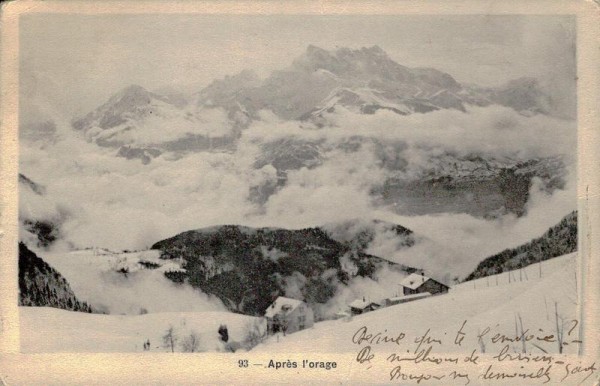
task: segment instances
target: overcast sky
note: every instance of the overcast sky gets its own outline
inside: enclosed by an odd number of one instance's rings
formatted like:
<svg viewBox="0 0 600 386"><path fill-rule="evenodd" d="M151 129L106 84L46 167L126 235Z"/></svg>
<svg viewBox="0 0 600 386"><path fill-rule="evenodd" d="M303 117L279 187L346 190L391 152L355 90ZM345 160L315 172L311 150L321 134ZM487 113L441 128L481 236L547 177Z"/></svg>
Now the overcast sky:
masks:
<svg viewBox="0 0 600 386"><path fill-rule="evenodd" d="M535 76L561 91L575 89L575 18L552 16L308 16L146 15L101 16L30 14L21 18L20 32L22 120L34 120L48 114L59 114L69 119L95 108L118 90L130 84L139 84L151 90L171 85L190 91L201 88L212 80L250 68L265 76L272 70L286 67L311 44L329 49L337 47L359 48L365 46L379 45L397 62L404 65L433 67L449 73L461 82L495 85L523 76Z"/></svg>

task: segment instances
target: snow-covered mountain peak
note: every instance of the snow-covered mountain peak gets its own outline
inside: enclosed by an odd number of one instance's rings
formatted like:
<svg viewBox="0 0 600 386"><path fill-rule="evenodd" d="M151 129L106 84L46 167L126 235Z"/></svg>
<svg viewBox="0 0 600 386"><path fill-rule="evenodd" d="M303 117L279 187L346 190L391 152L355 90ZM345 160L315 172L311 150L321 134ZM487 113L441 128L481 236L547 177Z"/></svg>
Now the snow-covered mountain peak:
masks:
<svg viewBox="0 0 600 386"><path fill-rule="evenodd" d="M110 100L120 100L127 99L131 100L142 99L149 99L150 95L149 96L150 92L143 87L142 86L133 84L128 86L124 88L113 96Z"/></svg>
<svg viewBox="0 0 600 386"><path fill-rule="evenodd" d="M333 51L329 51L315 46L309 45L305 53L293 62L292 69L298 71L313 72L319 70L326 70L336 75L347 79L356 78L369 78L380 77L388 79L400 79L407 80L411 78L409 69L393 61L384 50L377 46L369 47L364 47L360 49L340 48Z"/></svg>
<svg viewBox="0 0 600 386"><path fill-rule="evenodd" d="M111 109L117 112L125 112L129 111L133 108L138 108L159 101L165 103L169 103L167 97L151 92L139 85L131 85L124 88L109 98L109 100L99 109L104 109L106 110Z"/></svg>
<svg viewBox="0 0 600 386"><path fill-rule="evenodd" d="M260 78L253 70L244 70L237 74L229 76L229 75L222 79L216 79L198 93L196 95L196 105L205 106L236 104L235 98L242 90L254 88L260 85Z"/></svg>
<svg viewBox="0 0 600 386"><path fill-rule="evenodd" d="M335 114L349 112L362 115L371 115L386 110L399 115L424 114L441 110L456 110L467 113L469 105L481 106L498 105L507 106L524 115L547 114L552 111L552 101L543 92L539 82L532 78L519 78L495 89L460 84L449 74L433 68L422 67L410 68L397 63L380 46L327 50L310 44L305 51L286 68L274 71L263 80L251 69L215 80L189 98L175 97L149 91L138 85L128 86L112 96L104 104L72 124L74 128L84 132L87 139L103 146L114 147L133 146L117 152L119 156L128 155L148 161L155 155L148 155L144 149L153 148L152 154L167 151L202 151L215 148L214 137L224 138L220 146L235 146L235 142L252 123L261 120L260 111L272 111L279 119L306 121L317 127L336 127ZM212 129L215 125L220 127L218 134Z"/></svg>
<svg viewBox="0 0 600 386"><path fill-rule="evenodd" d="M104 104L72 124L75 129L83 131L86 139L101 146L119 148L117 156L142 159L144 163L161 154L164 150L175 151L190 149L185 140L190 140L195 148L204 149L211 148L212 142L206 138L210 134L219 137L228 135L228 123L224 112L207 105L205 109L199 108L147 90L140 86L128 86L111 97ZM221 131L215 131L215 124Z"/></svg>
<svg viewBox="0 0 600 386"><path fill-rule="evenodd" d="M130 119L142 118L153 113L153 109L172 105L166 97L153 93L138 85L131 85L112 95L107 102L102 105L82 118L73 122L73 127L78 130L87 131L95 127L105 130L116 127L126 122Z"/></svg>

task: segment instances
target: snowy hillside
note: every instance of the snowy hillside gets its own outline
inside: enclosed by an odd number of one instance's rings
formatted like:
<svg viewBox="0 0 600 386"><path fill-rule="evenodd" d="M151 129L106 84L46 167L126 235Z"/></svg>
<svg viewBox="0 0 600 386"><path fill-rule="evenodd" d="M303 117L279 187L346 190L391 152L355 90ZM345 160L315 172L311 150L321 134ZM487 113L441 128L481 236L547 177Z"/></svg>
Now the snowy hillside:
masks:
<svg viewBox="0 0 600 386"><path fill-rule="evenodd" d="M60 308L60 309L84 312L93 312L93 310L88 304L79 301L62 275L51 267L26 247L25 243L19 243L19 305L26 306L44 306Z"/></svg>
<svg viewBox="0 0 600 386"><path fill-rule="evenodd" d="M549 260L542 263L542 278L538 274L539 267L536 263L526 269L528 277L519 280L519 273L512 272L512 278L509 284L508 273L498 274L498 286L495 275L487 278L472 281L456 286L447 294L393 306L342 320L328 321L315 324L313 328L278 338L272 338L254 349L259 352L358 352L359 347L352 342L352 337L360 327L367 326L370 331L404 332L408 336L418 336L423 334L427 328L431 328L430 336L452 335L452 340L465 319L467 332L464 345L479 352L481 348L475 337L478 332L490 327L493 333L502 333L508 336L515 336L515 319L520 316L525 329L542 329L547 335L556 334L556 322L554 308L556 302L560 321L567 333L573 325L572 320L577 318L575 273L577 269L577 254L571 254ZM378 345L378 352L390 353L399 350L397 345ZM457 349L450 343L434 347L436 352L450 352ZM549 352L558 352L557 344L545 343L542 348ZM577 344L564 345L564 353L577 353ZM576 330L569 335L565 334L567 342L578 339ZM529 350L535 353L543 352L529 344ZM514 344L520 352L521 341ZM487 351L495 346L488 342Z"/></svg>
<svg viewBox="0 0 600 386"><path fill-rule="evenodd" d="M161 259L171 259L182 260L186 271L173 279L220 298L229 310L257 316L261 315L277 296L287 296L303 300L312 306L318 318L327 318L333 315L330 305L342 292L365 280L383 288L386 276L393 276L397 282L415 269L365 252L383 234L396 251L409 248L415 243L411 231L399 225L376 220L371 221L349 220L348 222L321 227L298 229L241 227L237 225L227 225L187 231L153 244L152 249L161 250Z"/></svg>

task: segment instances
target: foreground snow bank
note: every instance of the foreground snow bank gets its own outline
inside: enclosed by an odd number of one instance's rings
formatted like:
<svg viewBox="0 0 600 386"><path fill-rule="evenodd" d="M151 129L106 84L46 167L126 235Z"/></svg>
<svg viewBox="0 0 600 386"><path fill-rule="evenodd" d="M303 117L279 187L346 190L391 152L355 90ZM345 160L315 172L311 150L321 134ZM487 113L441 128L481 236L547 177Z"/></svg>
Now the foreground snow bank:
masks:
<svg viewBox="0 0 600 386"><path fill-rule="evenodd" d="M170 312L131 316L125 315L108 315L73 312L45 307L19 307L20 319L21 351L25 353L40 352L141 352L145 341L150 340L151 351L167 352L171 349L163 346L162 337L170 326L174 327L174 332L178 339L175 350L182 351L181 344L192 332L196 332L199 339L198 351L224 351L224 346L219 339L218 329L221 324L227 324L230 341L242 341L248 325L258 320L258 318L226 312Z"/></svg>

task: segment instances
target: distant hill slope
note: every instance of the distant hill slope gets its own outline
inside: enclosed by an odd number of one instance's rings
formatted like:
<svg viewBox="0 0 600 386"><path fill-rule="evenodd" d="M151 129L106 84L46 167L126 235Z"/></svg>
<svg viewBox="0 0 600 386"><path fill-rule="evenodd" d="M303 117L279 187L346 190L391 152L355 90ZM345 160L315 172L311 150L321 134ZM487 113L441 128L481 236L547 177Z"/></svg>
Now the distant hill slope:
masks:
<svg viewBox="0 0 600 386"><path fill-rule="evenodd" d="M24 243L19 243L19 305L24 306L48 306L72 311L93 312L92 308L85 302L79 301L71 289L65 278L34 253L28 249Z"/></svg>
<svg viewBox="0 0 600 386"><path fill-rule="evenodd" d="M372 277L379 269L386 268L406 272L413 272L411 268L390 262L364 252L365 246L372 237L365 229L357 232L355 241L346 239L337 241L322 228L309 228L297 230L274 228L252 228L234 225L227 225L185 232L154 244L151 249L161 249L161 257L165 259L183 259L185 271L165 273L175 282L185 282L207 293L217 295L230 310L260 316L276 297L292 291L309 303L324 303L334 296L338 284L346 284L354 276ZM394 228L400 244L405 247L412 245L410 231L402 227Z"/></svg>
<svg viewBox="0 0 600 386"><path fill-rule="evenodd" d="M38 247L47 247L60 238L60 225L66 215L67 214L57 209L55 203L49 200L46 194L46 187L34 181L20 172L18 176L19 185L18 185L20 197L19 204L19 219L24 229L32 235L32 243L34 238ZM38 208L45 208L41 212Z"/></svg>
<svg viewBox="0 0 600 386"><path fill-rule="evenodd" d="M577 250L577 211L574 211L565 217L556 225L551 228L542 236L518 247L505 250L497 254L483 260L471 274L466 277L465 281L471 280L496 274L511 270L517 269L534 263L570 253Z"/></svg>

